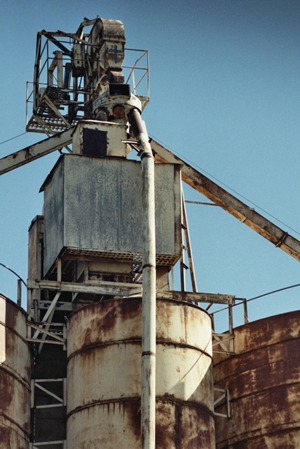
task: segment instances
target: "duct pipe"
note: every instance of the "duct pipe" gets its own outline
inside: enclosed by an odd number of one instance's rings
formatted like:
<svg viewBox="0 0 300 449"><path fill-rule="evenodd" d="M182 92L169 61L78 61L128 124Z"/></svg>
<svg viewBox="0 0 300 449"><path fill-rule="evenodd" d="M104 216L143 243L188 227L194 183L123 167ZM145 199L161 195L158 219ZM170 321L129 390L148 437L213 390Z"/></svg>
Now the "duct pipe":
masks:
<svg viewBox="0 0 300 449"><path fill-rule="evenodd" d="M140 116L140 112L136 109L132 109L128 115L128 118L135 136L138 140L139 148L141 152L141 160L143 183L143 189L142 194L144 222L143 228L144 236L143 269L142 324L142 369L141 376L142 380L141 395L141 417L142 449L155 449L155 420L156 388L156 265L155 218L155 198L154 175L154 158L152 152L146 127Z"/></svg>

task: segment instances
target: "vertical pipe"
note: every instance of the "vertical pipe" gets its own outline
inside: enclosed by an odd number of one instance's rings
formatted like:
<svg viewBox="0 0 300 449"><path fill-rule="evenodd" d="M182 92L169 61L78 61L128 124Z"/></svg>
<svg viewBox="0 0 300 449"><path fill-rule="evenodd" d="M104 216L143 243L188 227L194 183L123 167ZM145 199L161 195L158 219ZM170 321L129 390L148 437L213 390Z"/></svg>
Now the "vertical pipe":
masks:
<svg viewBox="0 0 300 449"><path fill-rule="evenodd" d="M229 314L229 333L232 334L233 330L233 309L232 304L229 304L228 312Z"/></svg>
<svg viewBox="0 0 300 449"><path fill-rule="evenodd" d="M245 298L243 301L244 320L244 324L247 324L249 322L248 315L247 301Z"/></svg>
<svg viewBox="0 0 300 449"><path fill-rule="evenodd" d="M21 306L22 296L22 280L20 279L18 279L17 284L17 303L20 307Z"/></svg>
<svg viewBox="0 0 300 449"><path fill-rule="evenodd" d="M215 332L215 323L214 314L209 315L211 316L212 326L212 331Z"/></svg>
<svg viewBox="0 0 300 449"><path fill-rule="evenodd" d="M57 59L57 85L59 88L63 88L63 53L60 51L56 51L55 56Z"/></svg>
<svg viewBox="0 0 300 449"><path fill-rule="evenodd" d="M146 128L137 109L133 109L128 116L133 132L139 141L139 147L141 151L141 160L143 183L143 193L142 191L144 222L143 228L144 236L143 267L143 287L142 310L142 365L141 414L142 449L155 449L155 406L156 400L155 396L156 392L156 265L155 217L155 199L154 176L154 160Z"/></svg>

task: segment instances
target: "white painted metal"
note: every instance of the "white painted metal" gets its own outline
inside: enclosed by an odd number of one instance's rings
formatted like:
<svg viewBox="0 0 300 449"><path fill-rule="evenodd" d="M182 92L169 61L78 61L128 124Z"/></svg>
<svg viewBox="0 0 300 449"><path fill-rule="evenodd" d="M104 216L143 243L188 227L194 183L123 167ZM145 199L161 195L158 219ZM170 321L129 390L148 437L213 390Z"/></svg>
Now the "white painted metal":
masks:
<svg viewBox="0 0 300 449"><path fill-rule="evenodd" d="M71 127L65 131L61 132L28 147L24 149L11 154L5 157L0 160L0 175L26 164L30 162L62 148L72 142L71 136L75 128Z"/></svg>
<svg viewBox="0 0 300 449"><path fill-rule="evenodd" d="M143 151L142 155L143 191L144 233L143 274L143 300L142 317L143 327L142 350L142 381L141 410L142 440L144 449L155 449L155 402L156 380L156 250L155 227L155 205L154 162L147 132L138 136L140 140Z"/></svg>
<svg viewBox="0 0 300 449"><path fill-rule="evenodd" d="M106 156L126 157L131 150L129 146L125 142L127 139L127 128L126 124L123 124L105 121L93 120L81 120L77 125L73 137L73 145L72 149L75 154L84 154L83 148L84 146L84 133L89 131L89 130L98 132L106 135Z"/></svg>
<svg viewBox="0 0 300 449"><path fill-rule="evenodd" d="M155 449L155 409L156 375L156 247L155 224L155 190L154 159L149 141L149 138L145 124L142 120L139 110L135 109L131 111L129 119L134 133L138 139L139 147L141 151L141 160L143 180L143 235L144 239L143 262L143 286L142 309L142 353L141 418L142 444L143 449Z"/></svg>
<svg viewBox="0 0 300 449"><path fill-rule="evenodd" d="M84 307L71 315L68 323L67 414L67 431L68 449L80 449L88 445L89 449L113 449L117 447L124 447L132 449L141 449L140 406L142 376L140 363L142 339L142 298L112 299ZM208 314L199 308L190 304L169 300L161 300L159 295L157 299L156 398L156 449L183 448L197 448L214 449L214 427L213 406L211 320Z"/></svg>

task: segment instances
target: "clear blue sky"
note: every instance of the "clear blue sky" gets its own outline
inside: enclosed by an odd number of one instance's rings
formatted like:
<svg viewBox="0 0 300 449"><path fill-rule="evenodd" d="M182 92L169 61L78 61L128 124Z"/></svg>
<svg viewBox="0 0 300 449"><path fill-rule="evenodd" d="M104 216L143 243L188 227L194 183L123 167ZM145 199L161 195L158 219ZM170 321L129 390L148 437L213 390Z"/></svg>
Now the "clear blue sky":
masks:
<svg viewBox="0 0 300 449"><path fill-rule="evenodd" d="M51 31L59 30L74 32L84 17L93 18L97 16L122 20L125 26L127 47L148 49L150 53L151 77L151 100L143 116L150 134L174 152L214 179L224 187L223 183L253 202L255 206L243 200L264 215L258 206L282 221L295 230L279 225L296 237L300 239L299 213L300 176L300 2L285 0L213 0L183 1L169 0L100 2L96 1L0 1L1 10L0 21L2 38L0 44L1 63L0 80L1 99L0 114L0 143L25 131L25 83L32 80L37 31L44 29ZM250 230L219 208L205 206L187 205L199 292L225 293L247 298L300 282L299 263ZM0 177L1 199L0 261L27 279L27 230L33 217L42 212L43 195L37 192L56 160L58 155L52 155ZM299 308L300 288L289 290L249 304L251 320ZM44 138L44 135L28 133L0 146L0 154L4 156ZM0 292L15 300L16 281L14 276L0 266ZM188 189L185 193L186 199L202 201L206 199Z"/></svg>

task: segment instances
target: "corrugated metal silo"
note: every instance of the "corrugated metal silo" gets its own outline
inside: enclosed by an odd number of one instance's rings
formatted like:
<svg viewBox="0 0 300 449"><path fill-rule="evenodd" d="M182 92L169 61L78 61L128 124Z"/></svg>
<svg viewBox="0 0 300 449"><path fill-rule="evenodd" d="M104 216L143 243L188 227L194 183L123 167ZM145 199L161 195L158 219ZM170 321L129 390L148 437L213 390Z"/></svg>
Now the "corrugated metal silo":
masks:
<svg viewBox="0 0 300 449"><path fill-rule="evenodd" d="M14 303L0 294L0 448L8 448L29 449L30 410L30 353L26 339L26 316L23 310Z"/></svg>
<svg viewBox="0 0 300 449"><path fill-rule="evenodd" d="M142 302L140 298L108 300L82 308L72 315L69 322L68 337L68 368L67 372L68 392L68 401L67 434L68 448L77 449L84 447L110 449L117 447L127 447L139 449L141 445L140 425L141 355L141 341L142 329L141 308ZM211 320L206 312L190 304L174 301L168 301L157 299L157 330L156 449L186 448L195 449L202 447L214 449L214 418L212 412L212 365Z"/></svg>
<svg viewBox="0 0 300 449"><path fill-rule="evenodd" d="M291 312L250 323L234 330L234 338L235 354L230 356L222 356L215 360L214 373L215 386L229 389L231 400L231 419L216 418L216 433L217 449L263 449L300 449L300 348L299 344L300 330L300 312Z"/></svg>

